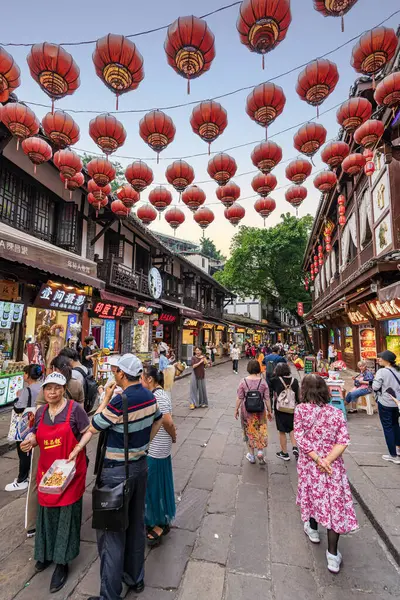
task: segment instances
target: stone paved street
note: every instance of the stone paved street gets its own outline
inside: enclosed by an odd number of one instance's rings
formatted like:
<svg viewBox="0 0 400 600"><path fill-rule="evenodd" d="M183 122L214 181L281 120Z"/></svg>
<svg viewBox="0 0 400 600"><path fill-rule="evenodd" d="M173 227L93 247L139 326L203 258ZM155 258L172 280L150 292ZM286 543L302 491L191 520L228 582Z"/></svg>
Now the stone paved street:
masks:
<svg viewBox="0 0 400 600"><path fill-rule="evenodd" d="M270 442L266 467L251 465L246 461L239 424L233 417L236 387L241 377L232 374L230 363L206 371L210 406L208 410L188 410L189 377L177 382L173 394L174 419L178 429L178 443L174 446L173 461L178 510L175 526L160 546L148 553L146 563L146 590L141 596L142 600L276 600L385 600L400 598L399 568L358 503L359 531L340 540L340 547L345 561L340 574L335 576L328 572L325 558L326 536L323 532L321 546L312 546L304 534L295 502L296 466L293 457L290 463L283 463L274 455L278 448L275 424L270 425ZM23 529L24 498L0 491L0 600L63 599L82 600L99 592L99 562L90 518L92 475L85 495L81 554L72 566L68 584L59 594L49 595L48 588L52 570L33 576L32 540L27 540ZM400 474L395 465L383 466L379 459L385 448L376 418L356 414L349 424L357 440L357 446L348 457L355 479L370 476L377 486L386 490L388 505L398 511L399 501L394 498L400 487ZM16 452L0 457L0 489L14 477L17 463ZM239 373L244 374L246 360L241 360ZM372 438L371 444L366 450L367 436ZM366 462L365 473L358 466ZM91 459L95 448L90 448ZM358 434L358 416L361 429ZM363 453L368 460L361 461Z"/></svg>

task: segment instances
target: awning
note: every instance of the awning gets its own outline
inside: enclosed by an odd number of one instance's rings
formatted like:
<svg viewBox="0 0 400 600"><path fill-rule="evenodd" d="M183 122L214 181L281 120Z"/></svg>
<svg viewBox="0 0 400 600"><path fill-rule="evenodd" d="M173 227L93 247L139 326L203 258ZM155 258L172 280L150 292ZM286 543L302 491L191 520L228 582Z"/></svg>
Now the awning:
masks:
<svg viewBox="0 0 400 600"><path fill-rule="evenodd" d="M180 314L186 317L199 320L203 320L203 314L195 310L182 306L180 306Z"/></svg>
<svg viewBox="0 0 400 600"><path fill-rule="evenodd" d="M380 289L378 293L378 297L380 302L384 302L400 298L400 282L395 282L395 283Z"/></svg>
<svg viewBox="0 0 400 600"><path fill-rule="evenodd" d="M0 257L9 261L17 262L76 282L102 290L105 286L105 282L97 278L97 266L95 262L82 257L25 233L4 224L0 222Z"/></svg>
<svg viewBox="0 0 400 600"><path fill-rule="evenodd" d="M138 302L125 296L122 296L102 290L101 289L100 294L102 300L127 306L131 306L135 308L139 306Z"/></svg>
<svg viewBox="0 0 400 600"><path fill-rule="evenodd" d="M160 299L160 301L162 304L167 306L173 308L178 311L181 311L182 308L184 308L182 304L167 300Z"/></svg>

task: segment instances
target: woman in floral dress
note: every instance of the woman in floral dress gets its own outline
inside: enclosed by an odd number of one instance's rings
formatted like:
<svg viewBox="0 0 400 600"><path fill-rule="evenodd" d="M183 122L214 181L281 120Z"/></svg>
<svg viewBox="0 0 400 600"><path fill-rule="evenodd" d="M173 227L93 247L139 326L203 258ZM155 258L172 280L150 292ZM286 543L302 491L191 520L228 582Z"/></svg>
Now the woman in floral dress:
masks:
<svg viewBox="0 0 400 600"><path fill-rule="evenodd" d="M271 420L272 416L269 389L265 380L261 378L261 371L259 362L256 360L250 360L247 367L249 375L240 382L237 393L237 399L235 413L236 420L241 414L241 421L244 437L249 451L246 456L247 460L254 465L255 461L255 451L260 465L265 463L264 450L268 444L267 417ZM247 413L245 404L246 394L249 390L253 391L258 390L264 402L264 411L259 413Z"/></svg>
<svg viewBox="0 0 400 600"><path fill-rule="evenodd" d="M320 543L318 523L327 529L328 537L327 561L329 570L334 573L339 573L342 557L338 549L339 536L357 529L358 525L342 455L350 441L345 419L341 411L329 404L330 398L329 391L322 377L315 375L308 375L303 378L300 397L300 404L296 406L294 421L294 433L300 453L297 466L298 476L297 504L301 507L301 517L304 524L304 531L312 543Z"/></svg>

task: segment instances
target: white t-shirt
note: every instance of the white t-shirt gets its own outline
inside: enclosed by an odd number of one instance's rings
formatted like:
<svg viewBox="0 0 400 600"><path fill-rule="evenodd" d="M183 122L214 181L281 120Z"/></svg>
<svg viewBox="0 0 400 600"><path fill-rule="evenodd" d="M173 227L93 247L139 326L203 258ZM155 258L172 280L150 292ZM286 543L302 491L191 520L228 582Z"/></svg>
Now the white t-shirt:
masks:
<svg viewBox="0 0 400 600"><path fill-rule="evenodd" d="M163 459L168 457L171 455L172 447L172 438L165 430L162 425L160 429L150 444L148 453L150 457L154 458ZM159 388L159 389L154 390L154 395L157 401L158 406L162 414L172 414L172 405L170 397L163 389Z"/></svg>
<svg viewBox="0 0 400 600"><path fill-rule="evenodd" d="M237 348L232 348L231 353L231 359L234 360L238 360L239 358L239 349Z"/></svg>
<svg viewBox="0 0 400 600"><path fill-rule="evenodd" d="M335 356L335 350L333 346L329 346L328 349L328 357L330 358L334 358Z"/></svg>
<svg viewBox="0 0 400 600"><path fill-rule="evenodd" d="M76 379L82 383L83 386L85 382L85 379L81 372L77 370L77 368L72 368L72 376L75 380ZM79 365L79 369L83 371L87 376L88 373L88 368L83 365Z"/></svg>

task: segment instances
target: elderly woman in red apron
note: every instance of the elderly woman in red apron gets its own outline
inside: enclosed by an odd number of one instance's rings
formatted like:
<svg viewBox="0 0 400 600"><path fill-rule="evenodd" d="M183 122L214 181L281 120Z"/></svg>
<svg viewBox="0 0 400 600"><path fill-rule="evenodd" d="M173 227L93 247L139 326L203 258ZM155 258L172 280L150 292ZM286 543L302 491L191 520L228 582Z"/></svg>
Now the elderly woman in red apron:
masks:
<svg viewBox="0 0 400 600"><path fill-rule="evenodd" d="M50 592L57 592L64 586L68 575L68 563L79 555L82 508L82 499L85 489L87 465L85 452L80 452L76 459L76 475L61 494L48 494L38 491L39 510L36 527L35 547L36 571L41 572L54 562L55 567L50 586ZM83 408L76 402L65 398L66 378L60 373L54 372L46 378L43 387L46 404L38 409L35 419L35 433L28 437L21 445L21 449L28 452L35 446L39 446L40 454L37 477L38 487L42 477L57 459L68 459L73 449L77 446L82 435L89 426L89 420Z"/></svg>

